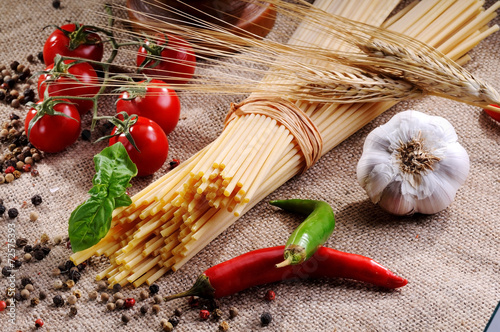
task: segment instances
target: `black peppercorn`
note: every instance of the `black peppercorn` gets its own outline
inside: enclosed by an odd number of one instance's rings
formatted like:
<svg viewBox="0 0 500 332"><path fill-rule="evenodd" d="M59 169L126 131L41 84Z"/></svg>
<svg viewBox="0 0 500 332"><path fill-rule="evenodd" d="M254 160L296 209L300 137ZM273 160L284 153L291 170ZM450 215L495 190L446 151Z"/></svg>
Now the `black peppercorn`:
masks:
<svg viewBox="0 0 500 332"><path fill-rule="evenodd" d="M47 298L47 294L43 291L40 291L39 294L39 299L42 300L46 299Z"/></svg>
<svg viewBox="0 0 500 332"><path fill-rule="evenodd" d="M79 263L81 264L77 265L77 267L80 272L84 270L86 268L87 264L86 262L82 262L84 263Z"/></svg>
<svg viewBox="0 0 500 332"><path fill-rule="evenodd" d="M31 285L33 284L30 278L26 277L24 277L21 279L21 283L24 288L26 285L31 284Z"/></svg>
<svg viewBox="0 0 500 332"><path fill-rule="evenodd" d="M13 218L12 219L17 217L19 213L17 209L16 208L12 208L8 210L8 214L9 218Z"/></svg>
<svg viewBox="0 0 500 332"><path fill-rule="evenodd" d="M9 116L10 120L18 120L20 119L19 115L18 115L15 113L11 113Z"/></svg>
<svg viewBox="0 0 500 332"><path fill-rule="evenodd" d="M79 281L81 277L81 276L80 272L76 269L76 270L71 269L69 273L69 279L73 280L75 283Z"/></svg>
<svg viewBox="0 0 500 332"><path fill-rule="evenodd" d="M272 315L270 313L266 312L262 314L260 319L261 321L262 326L266 326L270 324L272 320Z"/></svg>
<svg viewBox="0 0 500 332"><path fill-rule="evenodd" d="M29 253L33 251L33 247L30 245L28 244L24 246L24 251L25 253Z"/></svg>
<svg viewBox="0 0 500 332"><path fill-rule="evenodd" d="M19 63L18 61L14 61L10 64L10 68L13 70L17 70L18 65L19 67Z"/></svg>
<svg viewBox="0 0 500 332"><path fill-rule="evenodd" d="M2 269L2 275L6 277L9 277L10 276L12 272L10 267L8 266L4 266Z"/></svg>
<svg viewBox="0 0 500 332"><path fill-rule="evenodd" d="M113 284L113 289L115 292L119 292L121 290L122 286L119 284L115 284L114 286Z"/></svg>
<svg viewBox="0 0 500 332"><path fill-rule="evenodd" d="M41 250L41 245L40 244L36 244L33 248L33 251Z"/></svg>
<svg viewBox="0 0 500 332"><path fill-rule="evenodd" d="M42 199L40 195L34 195L31 199L32 204L36 206L40 205L42 203Z"/></svg>
<svg viewBox="0 0 500 332"><path fill-rule="evenodd" d="M159 291L159 286L156 284L152 284L154 285L149 286L149 290L151 294L157 294Z"/></svg>
<svg viewBox="0 0 500 332"><path fill-rule="evenodd" d="M73 307L70 307L70 311L69 314L70 316L74 316L77 315L77 308L75 306L71 306Z"/></svg>
<svg viewBox="0 0 500 332"><path fill-rule="evenodd" d="M5 84L6 83L8 88L11 89L15 86L15 80L12 78L8 78L10 79L5 80ZM10 99L12 100L15 98Z"/></svg>
<svg viewBox="0 0 500 332"><path fill-rule="evenodd" d="M170 319L167 321L171 323L173 327L175 327L179 324L180 318L177 316L171 316L173 317L169 318Z"/></svg>
<svg viewBox="0 0 500 332"><path fill-rule="evenodd" d="M5 213L6 209L4 205L0 204L0 215L3 215Z"/></svg>
<svg viewBox="0 0 500 332"><path fill-rule="evenodd" d="M53 302L56 307L59 307L64 305L64 300L61 295L57 295L53 297Z"/></svg>
<svg viewBox="0 0 500 332"><path fill-rule="evenodd" d="M15 269L19 269L21 267L22 263L22 261L17 259L13 261L13 265Z"/></svg>
<svg viewBox="0 0 500 332"><path fill-rule="evenodd" d="M58 9L59 9L61 4L60 1L61 0L53 0L52 4L53 8Z"/></svg>
<svg viewBox="0 0 500 332"><path fill-rule="evenodd" d="M19 238L17 239L16 240L16 245L18 248L22 248L26 246L28 241L28 240L24 238Z"/></svg>
<svg viewBox="0 0 500 332"><path fill-rule="evenodd" d="M81 138L86 141L90 141L91 137L91 133L90 130L86 129L84 129L81 134Z"/></svg>
<svg viewBox="0 0 500 332"><path fill-rule="evenodd" d="M39 60L40 61L43 63L44 63L43 52L38 52L37 55L37 57Z"/></svg>
<svg viewBox="0 0 500 332"><path fill-rule="evenodd" d="M145 315L148 312L149 308L147 305L143 305L140 309L140 312Z"/></svg>
<svg viewBox="0 0 500 332"><path fill-rule="evenodd" d="M48 247L42 247L41 249L45 256L46 256L50 253L51 249Z"/></svg>
<svg viewBox="0 0 500 332"><path fill-rule="evenodd" d="M72 268L76 266L75 265L71 260L69 260L65 262L64 267L65 265L65 270L68 271Z"/></svg>
<svg viewBox="0 0 500 332"><path fill-rule="evenodd" d="M18 302L22 301L23 299L23 297L22 297L20 292L18 291L16 291L14 297L14 299Z"/></svg>
<svg viewBox="0 0 500 332"><path fill-rule="evenodd" d="M45 255L43 251L41 250L36 250L35 252L34 250L33 256L39 261L43 260L45 257Z"/></svg>

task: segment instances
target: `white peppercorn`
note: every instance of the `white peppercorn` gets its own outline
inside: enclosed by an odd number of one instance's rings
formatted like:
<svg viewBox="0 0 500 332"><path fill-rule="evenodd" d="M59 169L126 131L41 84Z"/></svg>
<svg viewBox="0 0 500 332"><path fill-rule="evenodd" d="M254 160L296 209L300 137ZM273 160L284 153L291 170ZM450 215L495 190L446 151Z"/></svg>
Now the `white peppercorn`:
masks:
<svg viewBox="0 0 500 332"><path fill-rule="evenodd" d="M31 221L35 221L37 220L39 216L37 212L36 211L32 211L32 213L31 211L29 217Z"/></svg>
<svg viewBox="0 0 500 332"><path fill-rule="evenodd" d="M63 283L62 281L58 279L59 280L54 281L53 287L56 289L61 289L63 287Z"/></svg>
<svg viewBox="0 0 500 332"><path fill-rule="evenodd" d="M162 297L159 295L154 295L153 297L154 303L159 304L162 302Z"/></svg>
<svg viewBox="0 0 500 332"><path fill-rule="evenodd" d="M115 303L117 309L120 309L124 307L124 305L125 301L122 299L118 299Z"/></svg>
<svg viewBox="0 0 500 332"><path fill-rule="evenodd" d="M28 299L30 295L30 291L26 289L24 289L19 293L21 293L21 297L24 299Z"/></svg>
<svg viewBox="0 0 500 332"><path fill-rule="evenodd" d="M139 298L142 300L144 300L148 298L149 296L149 295L148 291L144 290L142 290L139 295Z"/></svg>
<svg viewBox="0 0 500 332"><path fill-rule="evenodd" d="M124 297L122 293L118 292L114 294L113 297L114 302L115 302L120 299L124 299Z"/></svg>
<svg viewBox="0 0 500 332"><path fill-rule="evenodd" d="M97 291L91 291L89 294L89 299L91 300L95 300L97 299L98 295Z"/></svg>
<svg viewBox="0 0 500 332"><path fill-rule="evenodd" d="M101 301L103 302L107 302L109 299L109 294L104 292L102 292L100 298L101 296Z"/></svg>
<svg viewBox="0 0 500 332"><path fill-rule="evenodd" d="M157 314L159 313L161 308L160 307L158 304L156 304L152 306L152 310L153 314Z"/></svg>
<svg viewBox="0 0 500 332"><path fill-rule="evenodd" d="M34 290L34 286L31 284L27 284L25 287L25 289L29 291L29 292L33 292Z"/></svg>
<svg viewBox="0 0 500 332"><path fill-rule="evenodd" d="M115 303L110 302L109 304L108 302L106 306L107 310L111 311L115 310L116 306Z"/></svg>
<svg viewBox="0 0 500 332"><path fill-rule="evenodd" d="M100 291L107 289L107 285L105 281L99 281L97 285L98 290L102 290Z"/></svg>
<svg viewBox="0 0 500 332"><path fill-rule="evenodd" d="M164 332L165 331L169 332L173 331L173 325L166 319L162 319L160 322L161 326Z"/></svg>
<svg viewBox="0 0 500 332"><path fill-rule="evenodd" d="M71 295L67 298L67 302L71 305L72 305L76 304L77 300L77 297L75 295Z"/></svg>
<svg viewBox="0 0 500 332"><path fill-rule="evenodd" d="M24 260L27 262L31 261L32 257L33 256L29 253L26 253L24 256Z"/></svg>

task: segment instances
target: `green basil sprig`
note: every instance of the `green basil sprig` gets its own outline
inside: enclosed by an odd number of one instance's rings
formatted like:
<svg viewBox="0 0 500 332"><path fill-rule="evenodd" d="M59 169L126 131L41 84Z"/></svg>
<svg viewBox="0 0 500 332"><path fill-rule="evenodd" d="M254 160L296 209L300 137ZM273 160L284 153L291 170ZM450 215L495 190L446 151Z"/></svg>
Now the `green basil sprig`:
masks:
<svg viewBox="0 0 500 332"><path fill-rule="evenodd" d="M94 161L96 174L94 176L92 181L93 185L89 192L90 197L73 211L69 220L69 235L73 252L82 251L98 243L109 231L111 224L113 210L118 207L131 205L132 201L126 192L127 188L131 186L130 181L137 173L137 167L130 159L126 150L122 143L119 142L104 149L94 157Z"/></svg>

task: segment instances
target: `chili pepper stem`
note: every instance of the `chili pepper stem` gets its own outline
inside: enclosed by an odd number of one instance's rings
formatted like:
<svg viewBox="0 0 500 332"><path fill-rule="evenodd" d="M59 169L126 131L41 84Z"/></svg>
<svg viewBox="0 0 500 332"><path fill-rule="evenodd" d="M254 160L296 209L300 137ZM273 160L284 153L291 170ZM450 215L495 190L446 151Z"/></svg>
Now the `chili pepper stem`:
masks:
<svg viewBox="0 0 500 332"><path fill-rule="evenodd" d="M189 289L183 292L165 297L164 300L166 302L171 300L183 297L192 296L196 296L206 298L214 298L215 290L210 283L209 277L202 273L197 279L193 286Z"/></svg>
<svg viewBox="0 0 500 332"><path fill-rule="evenodd" d="M275 265L276 268L279 268L284 267L290 265L291 265L292 261L292 257L289 256L289 257L282 262L278 264Z"/></svg>

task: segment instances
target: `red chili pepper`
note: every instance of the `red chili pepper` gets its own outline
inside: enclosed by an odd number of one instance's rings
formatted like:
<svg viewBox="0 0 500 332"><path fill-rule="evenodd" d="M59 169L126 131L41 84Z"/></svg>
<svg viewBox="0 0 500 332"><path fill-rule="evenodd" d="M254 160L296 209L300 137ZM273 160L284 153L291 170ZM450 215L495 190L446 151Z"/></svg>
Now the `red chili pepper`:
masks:
<svg viewBox="0 0 500 332"><path fill-rule="evenodd" d="M196 296L208 298L221 298L238 292L253 286L291 279L324 278L346 278L366 282L378 286L388 288L398 288L407 284L407 280L395 274L370 258L355 254L347 253L321 246L314 255L302 264L285 266L281 268L275 268L276 263L282 262L284 245L252 251L207 269L203 274L199 276L192 288L184 292L164 298L167 301L184 296Z"/></svg>

